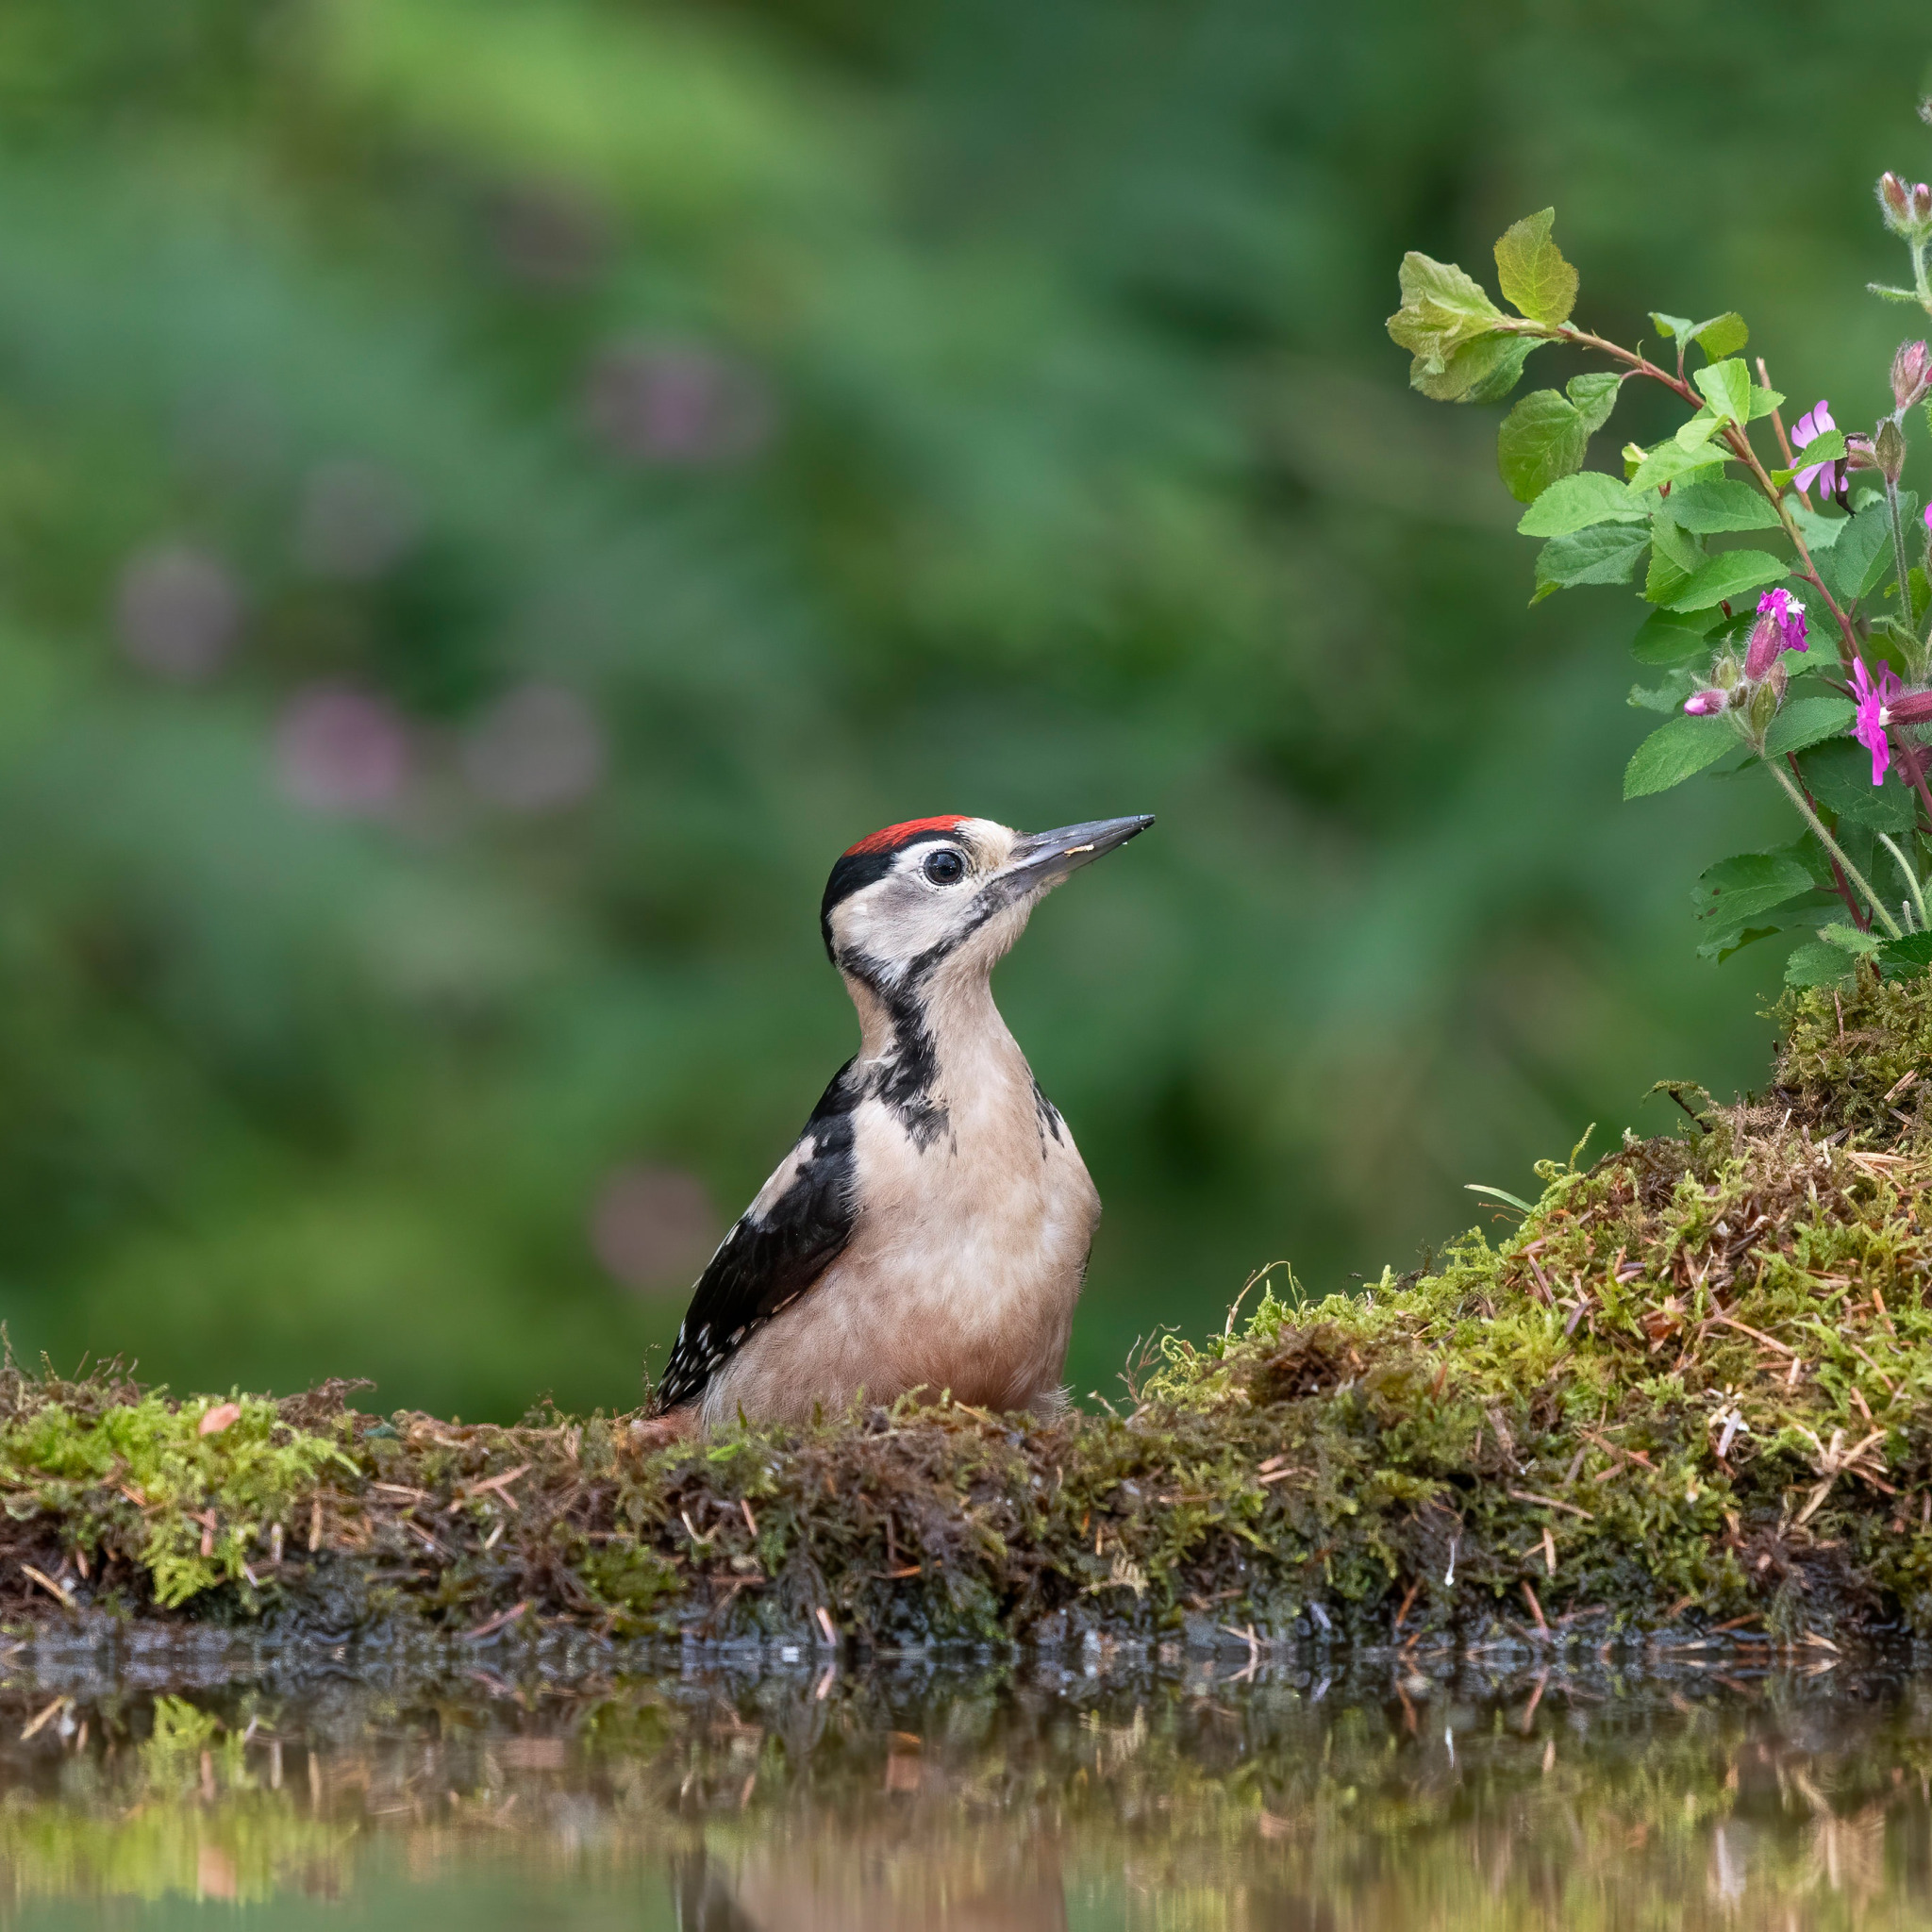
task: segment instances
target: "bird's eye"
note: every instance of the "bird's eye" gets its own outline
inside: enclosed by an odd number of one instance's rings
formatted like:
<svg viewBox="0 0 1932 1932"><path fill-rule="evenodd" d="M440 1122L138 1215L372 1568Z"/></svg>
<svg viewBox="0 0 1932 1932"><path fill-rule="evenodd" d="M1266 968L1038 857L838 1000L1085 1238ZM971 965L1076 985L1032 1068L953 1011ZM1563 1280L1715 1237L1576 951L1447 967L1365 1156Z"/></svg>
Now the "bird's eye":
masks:
<svg viewBox="0 0 1932 1932"><path fill-rule="evenodd" d="M925 877L935 885L949 885L959 880L966 871L965 861L958 852L950 848L941 847L927 855L923 867Z"/></svg>

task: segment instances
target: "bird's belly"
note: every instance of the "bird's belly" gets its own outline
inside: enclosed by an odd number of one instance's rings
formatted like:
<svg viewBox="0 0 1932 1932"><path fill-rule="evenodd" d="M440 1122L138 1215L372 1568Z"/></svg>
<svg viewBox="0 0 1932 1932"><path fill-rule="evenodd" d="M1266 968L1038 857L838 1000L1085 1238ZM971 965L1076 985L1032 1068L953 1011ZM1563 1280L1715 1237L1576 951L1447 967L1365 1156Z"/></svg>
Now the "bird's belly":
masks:
<svg viewBox="0 0 1932 1932"><path fill-rule="evenodd" d="M1001 1139L991 1153L966 1134L958 1146L942 1141L924 1152L873 1145L855 1238L842 1255L793 1306L750 1339L715 1379L706 1404L708 1425L728 1422L741 1407L753 1418L803 1420L817 1404L833 1412L862 1390L869 1401L887 1402L916 1389L998 1409L1053 1405L1099 1207L1098 1196L1063 1124L1057 1138Z"/></svg>

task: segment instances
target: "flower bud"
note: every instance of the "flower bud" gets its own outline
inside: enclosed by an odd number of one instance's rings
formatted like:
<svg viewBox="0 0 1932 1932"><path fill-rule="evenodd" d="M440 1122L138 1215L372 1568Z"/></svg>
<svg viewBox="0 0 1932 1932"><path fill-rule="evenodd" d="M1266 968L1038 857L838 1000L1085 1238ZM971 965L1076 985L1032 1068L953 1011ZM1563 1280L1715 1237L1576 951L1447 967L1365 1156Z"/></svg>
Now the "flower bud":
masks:
<svg viewBox="0 0 1932 1932"><path fill-rule="evenodd" d="M1853 471L1874 469L1880 467L1872 438L1859 435L1851 435L1846 438L1847 447L1846 469Z"/></svg>
<svg viewBox="0 0 1932 1932"><path fill-rule="evenodd" d="M1890 486L1896 486L1903 469L1907 453L1906 437L1896 421L1887 418L1878 426L1874 443L1876 465Z"/></svg>
<svg viewBox="0 0 1932 1932"><path fill-rule="evenodd" d="M1908 408L1924 394L1928 386L1932 386L1932 352L1925 341L1922 341L1902 344L1895 356L1891 371L1891 387L1897 408L1902 410Z"/></svg>
<svg viewBox="0 0 1932 1932"><path fill-rule="evenodd" d="M1880 725L1923 724L1932 720L1932 691L1905 691L1882 705L1878 714Z"/></svg>
<svg viewBox="0 0 1932 1932"><path fill-rule="evenodd" d="M1735 657L1726 652L1717 659L1712 669L1711 681L1713 685L1727 693L1735 690L1741 680L1740 669Z"/></svg>
<svg viewBox="0 0 1932 1932"><path fill-rule="evenodd" d="M1886 171L1879 179L1876 190L1886 225L1901 232L1909 225L1911 218L1911 192L1909 187L1891 172Z"/></svg>
<svg viewBox="0 0 1932 1932"><path fill-rule="evenodd" d="M1729 700L1726 691L1715 689L1705 689L1697 691L1684 703L1683 711L1693 716L1707 716L1719 714L1726 708Z"/></svg>
<svg viewBox="0 0 1932 1932"><path fill-rule="evenodd" d="M1744 678L1755 683L1764 678L1775 664L1784 646L1783 635L1775 617L1767 613L1760 615L1750 632L1744 663Z"/></svg>
<svg viewBox="0 0 1932 1932"><path fill-rule="evenodd" d="M1922 225L1932 218L1932 188L1924 182L1914 186L1911 196L1912 214L1916 223Z"/></svg>
<svg viewBox="0 0 1932 1932"><path fill-rule="evenodd" d="M1776 716L1783 693L1775 681L1768 679L1753 691L1749 699L1747 715L1753 734L1760 739Z"/></svg>

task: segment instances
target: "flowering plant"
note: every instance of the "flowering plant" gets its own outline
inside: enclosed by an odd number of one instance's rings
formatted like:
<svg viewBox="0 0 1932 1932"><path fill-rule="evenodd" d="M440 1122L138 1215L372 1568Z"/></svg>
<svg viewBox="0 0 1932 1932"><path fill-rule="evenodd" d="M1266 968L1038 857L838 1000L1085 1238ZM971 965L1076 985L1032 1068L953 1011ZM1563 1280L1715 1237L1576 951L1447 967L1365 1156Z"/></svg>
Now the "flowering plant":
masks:
<svg viewBox="0 0 1932 1932"><path fill-rule="evenodd" d="M1529 356L1545 343L1572 344L1611 364L1519 399L1500 426L1497 458L1504 482L1525 508L1517 528L1541 540L1531 603L1578 586L1641 581L1647 612L1633 637L1633 655L1661 681L1631 690L1631 705L1670 715L1638 745L1624 777L1626 799L1663 791L1711 767L1762 767L1793 807L1805 828L1791 844L1724 859L1703 873L1691 895L1710 935L1697 950L1718 962L1759 938L1797 936L1784 976L1793 985L1833 985L1865 963L1887 977L1932 968L1925 868L1932 842L1932 640L1927 637L1932 509L1901 486L1911 413L1932 392L1932 353L1923 340L1903 344L1890 366L1891 408L1866 435L1843 432L1822 399L1788 428L1763 357L1746 362L1747 324L1734 311L1701 321L1654 311L1649 319L1669 346L1654 358L1572 323L1580 281L1553 239L1553 209L1515 223L1494 246L1504 309L1461 268L1409 252L1389 334L1412 356L1411 385L1433 399L1463 403L1498 401L1514 391ZM1692 412L1659 442L1623 447L1621 475L1583 467L1591 438L1609 422L1624 382L1660 385ZM1912 287L1872 286L1876 295L1931 309L1932 188L1886 174L1876 186L1880 217L1910 254Z"/></svg>

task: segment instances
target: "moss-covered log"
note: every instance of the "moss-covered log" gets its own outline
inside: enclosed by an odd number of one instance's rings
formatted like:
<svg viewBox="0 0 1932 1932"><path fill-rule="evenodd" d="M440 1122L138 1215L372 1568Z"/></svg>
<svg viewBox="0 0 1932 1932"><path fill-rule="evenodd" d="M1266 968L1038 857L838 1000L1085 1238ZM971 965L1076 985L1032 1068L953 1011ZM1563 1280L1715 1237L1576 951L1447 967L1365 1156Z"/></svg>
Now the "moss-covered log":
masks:
<svg viewBox="0 0 1932 1932"><path fill-rule="evenodd" d="M1510 1226L1464 1236L1433 1272L1317 1301L1272 1294L1206 1346L1170 1339L1144 1363L1127 1412L1039 1424L948 1406L871 1410L800 1432L747 1430L714 1444L655 1448L633 1417L539 1415L512 1428L359 1413L341 1384L295 1399L172 1400L107 1373L78 1383L8 1371L0 1396L7 1517L0 1534L0 1607L17 1624L123 1616L249 1623L330 1638L378 1625L476 1640L558 1624L608 1638L910 1644L1243 1635L1406 1642L1422 1634L1605 1634L1677 1620L1785 1634L1932 1628L1932 982L1797 999L1774 1084L1762 1101L1723 1109L1687 1089L1682 1134L1626 1144L1591 1165L1545 1163L1543 1195Z"/></svg>

